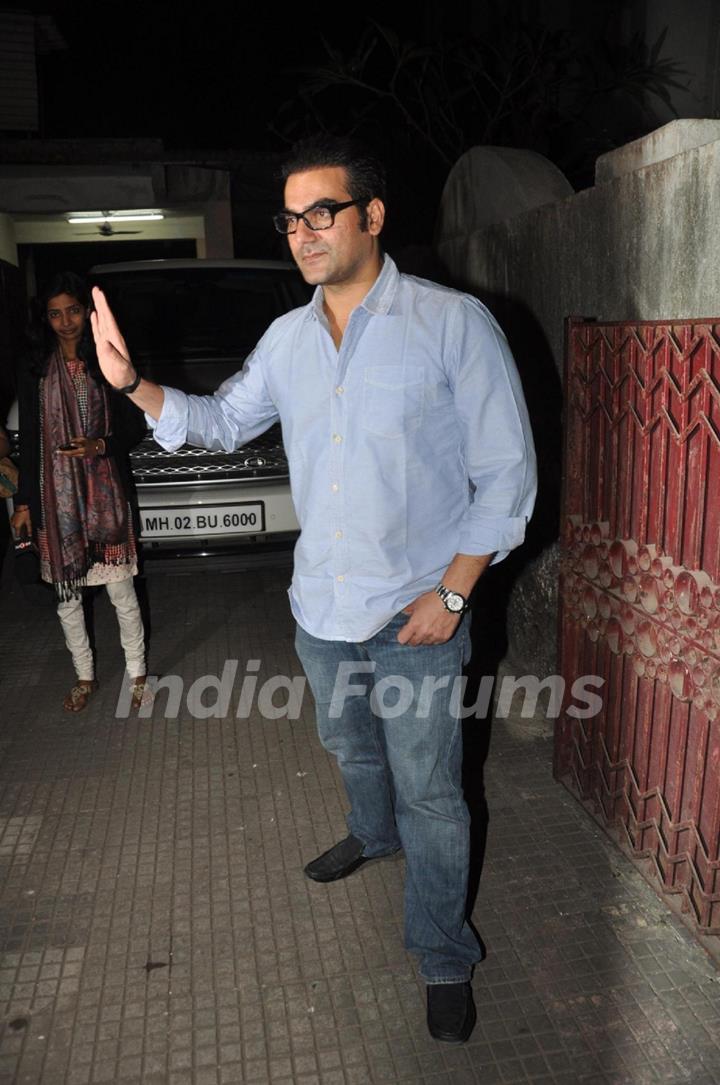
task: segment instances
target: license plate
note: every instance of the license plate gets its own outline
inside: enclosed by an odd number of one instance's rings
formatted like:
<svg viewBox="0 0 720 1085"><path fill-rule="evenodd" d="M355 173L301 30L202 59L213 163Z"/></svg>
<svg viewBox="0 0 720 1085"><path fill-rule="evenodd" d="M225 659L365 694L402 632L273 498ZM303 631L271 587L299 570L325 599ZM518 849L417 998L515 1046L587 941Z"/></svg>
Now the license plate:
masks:
<svg viewBox="0 0 720 1085"><path fill-rule="evenodd" d="M258 533L264 531L264 502L199 507L160 507L140 509L141 537L147 539L170 537L187 537L247 533Z"/></svg>

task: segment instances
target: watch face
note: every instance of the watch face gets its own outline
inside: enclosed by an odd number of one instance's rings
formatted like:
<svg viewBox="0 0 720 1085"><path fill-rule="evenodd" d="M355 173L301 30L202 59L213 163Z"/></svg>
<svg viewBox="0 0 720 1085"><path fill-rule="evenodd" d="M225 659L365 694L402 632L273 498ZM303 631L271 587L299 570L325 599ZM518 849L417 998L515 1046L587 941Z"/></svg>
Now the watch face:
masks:
<svg viewBox="0 0 720 1085"><path fill-rule="evenodd" d="M452 612L457 613L463 610L464 606L464 599L459 593L449 592L446 599L446 608Z"/></svg>

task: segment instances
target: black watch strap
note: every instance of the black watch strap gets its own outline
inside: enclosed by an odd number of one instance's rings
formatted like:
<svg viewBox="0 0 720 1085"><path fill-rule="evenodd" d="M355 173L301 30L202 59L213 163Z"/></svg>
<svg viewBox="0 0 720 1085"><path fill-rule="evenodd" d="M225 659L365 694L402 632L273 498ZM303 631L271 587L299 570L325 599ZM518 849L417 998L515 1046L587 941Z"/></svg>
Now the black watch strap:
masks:
<svg viewBox="0 0 720 1085"><path fill-rule="evenodd" d="M128 385L120 388L113 387L113 390L119 394L132 394L137 388L142 378L139 372L136 371L136 375L134 381Z"/></svg>

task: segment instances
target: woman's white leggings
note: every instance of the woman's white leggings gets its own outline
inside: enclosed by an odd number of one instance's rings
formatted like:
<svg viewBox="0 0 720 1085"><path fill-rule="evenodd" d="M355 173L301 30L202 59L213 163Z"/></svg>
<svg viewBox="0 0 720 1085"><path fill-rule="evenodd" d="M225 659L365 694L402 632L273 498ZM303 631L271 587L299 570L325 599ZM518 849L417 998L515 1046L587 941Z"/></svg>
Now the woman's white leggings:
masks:
<svg viewBox="0 0 720 1085"><path fill-rule="evenodd" d="M146 673L144 634L143 624L132 577L104 584L115 608L119 626L121 643L125 654L126 666L129 677L135 678ZM81 597L58 603L57 611L64 633L66 644L71 653L78 680L94 680L94 666Z"/></svg>

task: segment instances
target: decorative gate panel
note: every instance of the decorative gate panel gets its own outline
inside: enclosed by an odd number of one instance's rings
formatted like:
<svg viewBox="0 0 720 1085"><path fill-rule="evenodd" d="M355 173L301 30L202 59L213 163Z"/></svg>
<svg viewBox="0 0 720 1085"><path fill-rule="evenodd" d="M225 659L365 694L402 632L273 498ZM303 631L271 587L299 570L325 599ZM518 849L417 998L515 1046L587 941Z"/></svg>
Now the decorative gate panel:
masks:
<svg viewBox="0 0 720 1085"><path fill-rule="evenodd" d="M569 321L566 358L566 438L560 606L560 665L567 692L555 739L555 774L616 835L625 851L640 861L649 860L665 892L681 895L682 908L702 935L720 935L720 320L621 324ZM602 678L602 708L593 716L571 689L582 675Z"/></svg>

